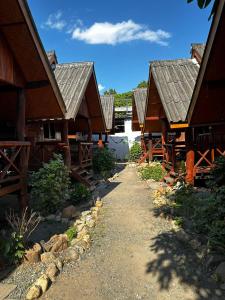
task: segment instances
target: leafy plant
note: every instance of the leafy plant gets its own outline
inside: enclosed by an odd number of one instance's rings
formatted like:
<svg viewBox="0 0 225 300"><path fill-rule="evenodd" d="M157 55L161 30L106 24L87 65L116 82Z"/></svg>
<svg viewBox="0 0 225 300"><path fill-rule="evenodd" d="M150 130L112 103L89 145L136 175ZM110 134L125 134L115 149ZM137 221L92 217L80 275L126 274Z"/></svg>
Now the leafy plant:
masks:
<svg viewBox="0 0 225 300"><path fill-rule="evenodd" d="M140 158L142 151L140 143L136 142L135 141L130 149L129 158L130 161L136 161Z"/></svg>
<svg viewBox="0 0 225 300"><path fill-rule="evenodd" d="M35 208L39 211L44 215L56 212L63 204L69 197L69 192L70 182L69 171L64 164L61 154L54 154L53 159L49 163L45 163L42 168L32 174L31 179L31 197L34 201Z"/></svg>
<svg viewBox="0 0 225 300"><path fill-rule="evenodd" d="M110 176L110 174L113 170L115 167L115 158L113 153L107 148L99 148L94 152L93 159L93 168L95 173L100 174L105 178Z"/></svg>
<svg viewBox="0 0 225 300"><path fill-rule="evenodd" d="M68 236L69 244L77 235L77 229L74 227L70 227L66 232L67 238Z"/></svg>
<svg viewBox="0 0 225 300"><path fill-rule="evenodd" d="M73 204L75 204L80 201L87 201L89 200L91 196L91 192L90 191L85 185L78 183L72 187L70 194L70 202Z"/></svg>
<svg viewBox="0 0 225 300"><path fill-rule="evenodd" d="M160 163L152 163L152 164L143 168L142 168L139 170L142 180L154 179L154 180L158 181L162 180L166 173L162 167Z"/></svg>
<svg viewBox="0 0 225 300"><path fill-rule="evenodd" d="M174 218L175 222L175 225L181 227L183 226L183 221L184 221L182 217L176 217Z"/></svg>

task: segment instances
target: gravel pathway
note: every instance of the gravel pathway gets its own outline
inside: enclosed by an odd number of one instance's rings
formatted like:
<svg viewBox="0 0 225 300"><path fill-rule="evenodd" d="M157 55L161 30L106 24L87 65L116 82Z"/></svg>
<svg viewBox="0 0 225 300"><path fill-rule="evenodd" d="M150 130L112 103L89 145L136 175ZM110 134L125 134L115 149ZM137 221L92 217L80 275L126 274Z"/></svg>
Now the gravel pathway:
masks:
<svg viewBox="0 0 225 300"><path fill-rule="evenodd" d="M41 298L51 300L71 300L75 299L84 300L102 300L143 299L162 300L166 299L197 300L206 299L210 300L225 299L220 290L216 289L210 281L205 278L197 253L177 240L171 229L170 222L155 216L149 190L146 185L138 180L135 169L127 166L110 186L108 192L103 199L104 205L99 222L93 234L93 244L90 251L84 255L80 261L65 267L63 272L47 293Z"/></svg>

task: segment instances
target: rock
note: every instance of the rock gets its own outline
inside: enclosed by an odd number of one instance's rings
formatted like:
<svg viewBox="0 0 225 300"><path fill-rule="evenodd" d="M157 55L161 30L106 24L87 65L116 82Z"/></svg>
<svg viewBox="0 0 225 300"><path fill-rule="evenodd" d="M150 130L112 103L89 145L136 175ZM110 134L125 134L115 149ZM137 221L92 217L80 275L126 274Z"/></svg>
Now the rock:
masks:
<svg viewBox="0 0 225 300"><path fill-rule="evenodd" d="M86 220L86 224L89 228L93 228L96 224L95 220L91 217Z"/></svg>
<svg viewBox="0 0 225 300"><path fill-rule="evenodd" d="M71 218L76 214L76 210L75 206L71 205L63 209L62 214L62 218L66 218L70 219Z"/></svg>
<svg viewBox="0 0 225 300"><path fill-rule="evenodd" d="M55 219L55 221L60 222L61 222L61 216L59 215L57 215Z"/></svg>
<svg viewBox="0 0 225 300"><path fill-rule="evenodd" d="M219 281L223 283L225 283L225 262L220 263L219 265L216 269L214 273L216 277L218 280Z"/></svg>
<svg viewBox="0 0 225 300"><path fill-rule="evenodd" d="M223 290L225 290L225 284L222 284L221 286L220 284L220 288Z"/></svg>
<svg viewBox="0 0 225 300"><path fill-rule="evenodd" d="M78 248L78 252L81 254L83 254L83 253L86 249L90 249L90 241L88 242L84 240L79 240L79 242L78 240L74 246L77 250ZM82 247L82 251L81 249Z"/></svg>
<svg viewBox="0 0 225 300"><path fill-rule="evenodd" d="M82 217L86 217L91 214L91 211L89 210L87 211L83 211L81 214Z"/></svg>
<svg viewBox="0 0 225 300"><path fill-rule="evenodd" d="M46 243L45 242L44 247L46 251L47 252L60 252L68 248L68 238L66 234L59 234L61 235L56 235L52 236L50 240Z"/></svg>
<svg viewBox="0 0 225 300"><path fill-rule="evenodd" d="M55 282L56 278L56 277L59 273L59 269L57 267L55 263L51 263L51 265L50 263L45 273L48 278L53 282Z"/></svg>
<svg viewBox="0 0 225 300"><path fill-rule="evenodd" d="M201 245L201 243L197 240L196 239L192 239L190 242L191 247L195 250L199 249Z"/></svg>
<svg viewBox="0 0 225 300"><path fill-rule="evenodd" d="M43 294L44 293L47 291L47 290L49 286L49 277L45 274L44 274L35 282L35 286L39 286L41 289Z"/></svg>
<svg viewBox="0 0 225 300"><path fill-rule="evenodd" d="M46 218L47 221L55 221L56 217L54 214L50 214L52 215L48 215Z"/></svg>
<svg viewBox="0 0 225 300"><path fill-rule="evenodd" d="M213 268L223 261L225 261L225 256L223 255L215 254L211 254L213 255L209 255L206 261L206 267L207 269L211 269Z"/></svg>
<svg viewBox="0 0 225 300"><path fill-rule="evenodd" d="M91 239L89 234L87 234L83 236L82 239L84 241L87 243L90 243Z"/></svg>
<svg viewBox="0 0 225 300"><path fill-rule="evenodd" d="M181 229L177 231L176 234L176 235L178 239L179 240L183 242L188 242L190 240L190 236L182 229Z"/></svg>
<svg viewBox="0 0 225 300"><path fill-rule="evenodd" d="M95 206L100 208L104 205L103 204L102 200L98 199L95 204Z"/></svg>
<svg viewBox="0 0 225 300"><path fill-rule="evenodd" d="M69 219L67 218L61 218L61 222L62 224L66 224L66 226L69 222Z"/></svg>
<svg viewBox="0 0 225 300"><path fill-rule="evenodd" d="M55 264L60 272L61 270L62 272L63 266L63 261L59 258L57 258L54 263L55 263Z"/></svg>
<svg viewBox="0 0 225 300"><path fill-rule="evenodd" d="M99 215L98 211L92 211L92 216L94 220L97 220Z"/></svg>
<svg viewBox="0 0 225 300"><path fill-rule="evenodd" d="M56 258L57 257L53 254L55 253L49 252L43 252L45 253L41 254L41 261L44 263L49 263L53 262Z"/></svg>
<svg viewBox="0 0 225 300"><path fill-rule="evenodd" d="M34 248L25 251L25 257L24 255L25 261L26 261L30 263L36 263L40 261L40 255L42 251L42 249L40 245L41 244L36 243L33 247Z"/></svg>
<svg viewBox="0 0 225 300"><path fill-rule="evenodd" d="M85 224L83 223L81 224L80 224L76 226L77 230L77 232L78 232L82 231L85 226Z"/></svg>
<svg viewBox="0 0 225 300"><path fill-rule="evenodd" d="M68 248L63 254L62 256L63 262L68 262L75 261L79 259L79 253L77 249L75 248Z"/></svg>
<svg viewBox="0 0 225 300"><path fill-rule="evenodd" d="M88 231L86 226L84 226L84 227L80 232L79 231L77 235L77 239L82 239L83 237L84 236L88 234Z"/></svg>
<svg viewBox="0 0 225 300"><path fill-rule="evenodd" d="M41 295L41 287L39 286L33 285L29 290L26 296L26 300L31 300L39 298Z"/></svg>

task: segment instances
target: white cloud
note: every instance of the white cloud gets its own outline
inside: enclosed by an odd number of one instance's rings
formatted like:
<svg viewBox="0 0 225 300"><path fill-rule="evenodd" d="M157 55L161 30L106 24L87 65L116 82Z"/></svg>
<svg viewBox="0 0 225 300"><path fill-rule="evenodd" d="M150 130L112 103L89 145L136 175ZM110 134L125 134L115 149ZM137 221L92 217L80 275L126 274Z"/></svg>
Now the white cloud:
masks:
<svg viewBox="0 0 225 300"><path fill-rule="evenodd" d="M57 13L51 14L49 15L47 20L43 25L42 27L46 27L52 29L61 30L67 25L66 21L62 19L62 12L60 11L55 12Z"/></svg>
<svg viewBox="0 0 225 300"><path fill-rule="evenodd" d="M140 40L156 43L163 45L168 45L168 40L172 35L168 32L164 31L160 29L155 31L149 29L145 26L134 22L131 20L113 24L108 22L99 23L95 23L88 28L83 28L83 26L76 26L72 33L72 39L75 39L83 41L89 44L104 44L115 45L119 43L123 43L131 41Z"/></svg>
<svg viewBox="0 0 225 300"><path fill-rule="evenodd" d="M98 88L101 93L105 88L103 85L99 84L98 83Z"/></svg>

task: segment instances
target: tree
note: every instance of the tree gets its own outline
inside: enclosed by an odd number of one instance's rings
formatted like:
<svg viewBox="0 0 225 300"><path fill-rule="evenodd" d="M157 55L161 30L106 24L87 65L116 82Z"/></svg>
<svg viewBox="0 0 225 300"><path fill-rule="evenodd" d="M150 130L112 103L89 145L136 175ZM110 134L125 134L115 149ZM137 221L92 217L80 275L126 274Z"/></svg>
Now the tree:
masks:
<svg viewBox="0 0 225 300"><path fill-rule="evenodd" d="M144 80L140 82L137 86L137 88L147 88L148 86L148 82Z"/></svg>
<svg viewBox="0 0 225 300"><path fill-rule="evenodd" d="M203 9L207 7L208 7L208 6L212 1L213 3L213 0L196 0L196 1L197 1L199 8ZM219 0L214 0L214 2L209 18L210 19L214 14L216 10L216 8L219 2ZM188 3L190 3L194 1L195 1L195 0L187 0Z"/></svg>
<svg viewBox="0 0 225 300"><path fill-rule="evenodd" d="M104 94L105 95L116 95L117 93L115 89L110 88L110 89L105 91Z"/></svg>

